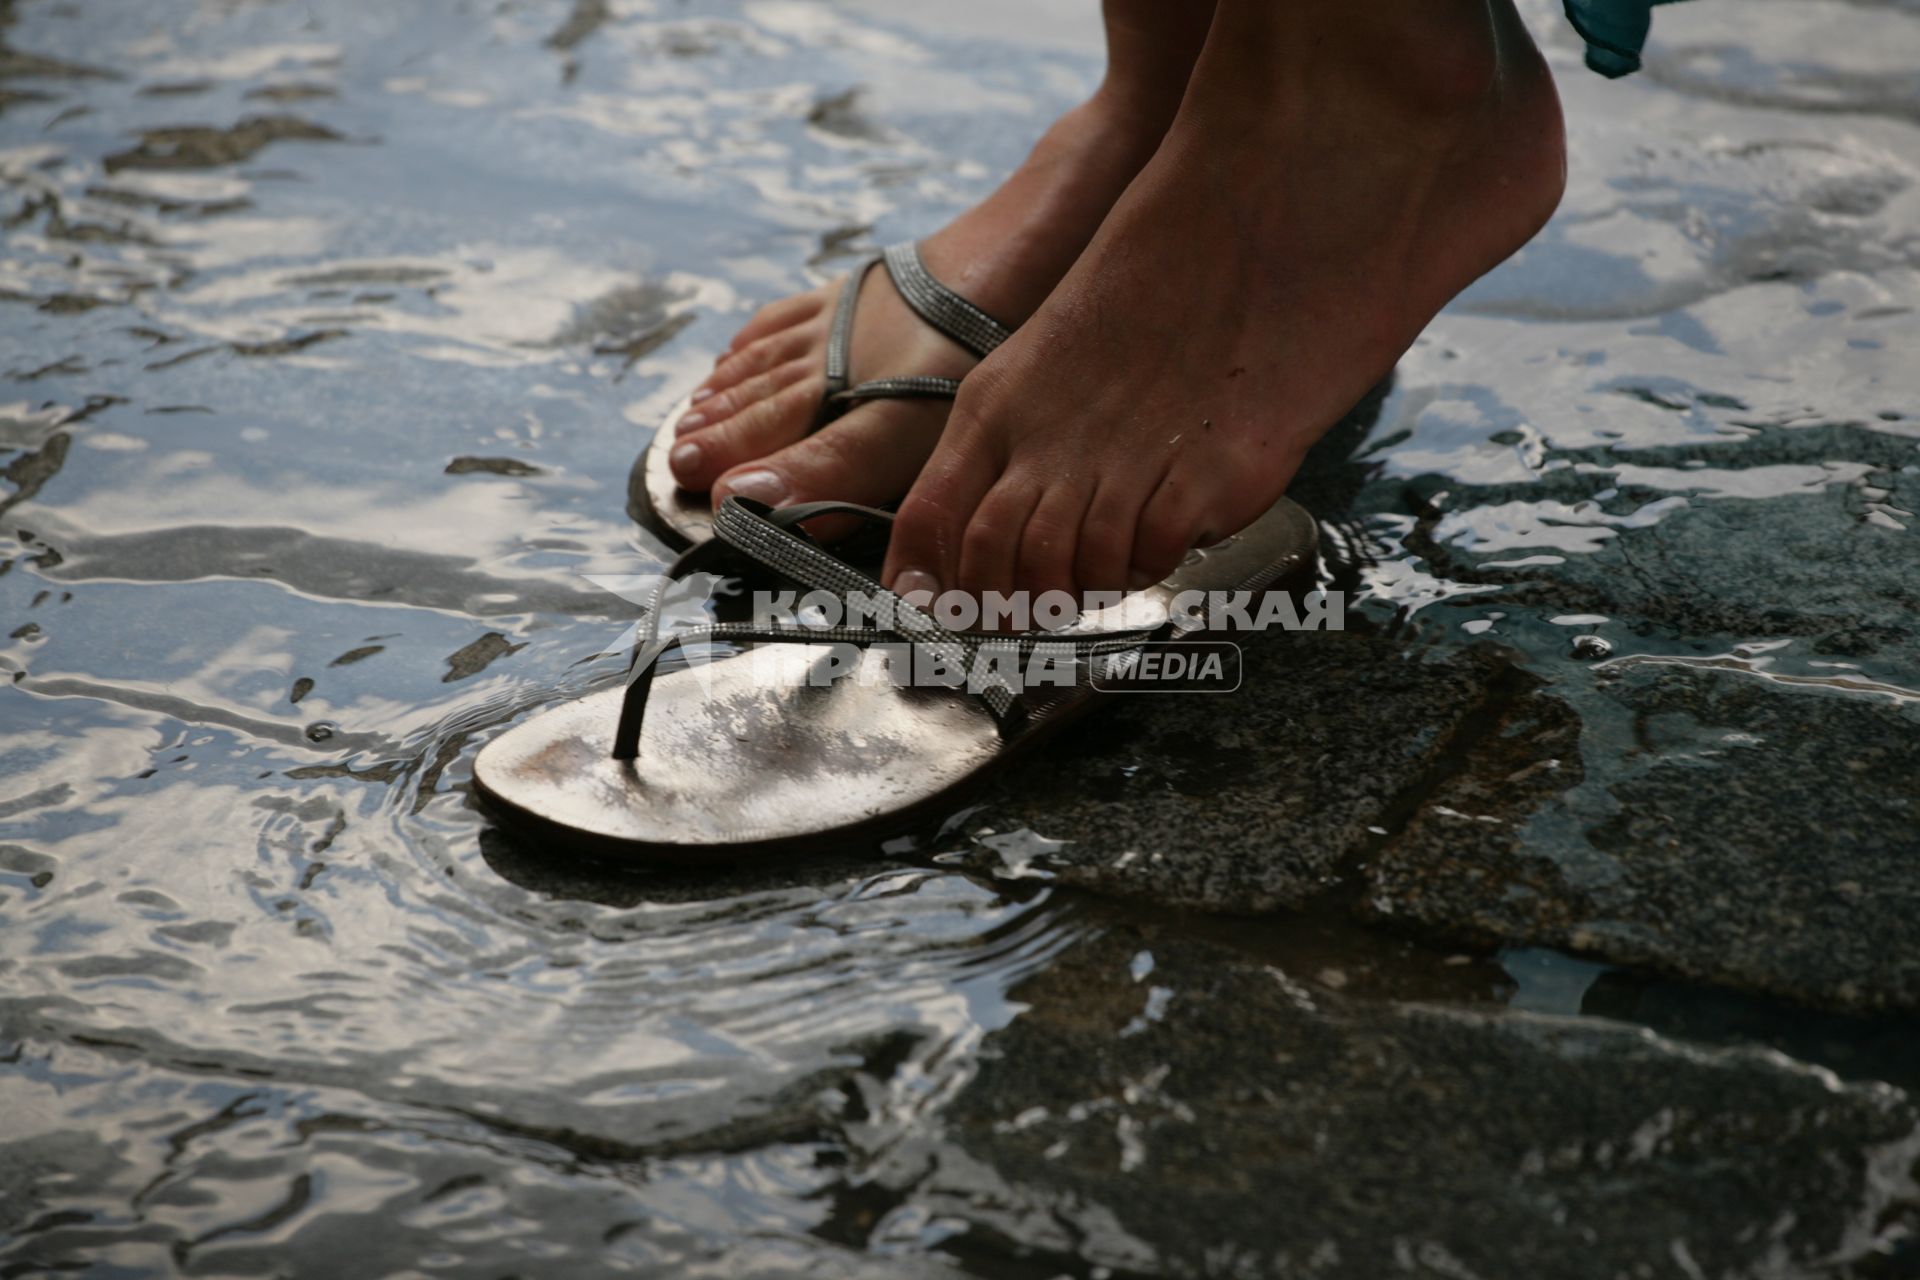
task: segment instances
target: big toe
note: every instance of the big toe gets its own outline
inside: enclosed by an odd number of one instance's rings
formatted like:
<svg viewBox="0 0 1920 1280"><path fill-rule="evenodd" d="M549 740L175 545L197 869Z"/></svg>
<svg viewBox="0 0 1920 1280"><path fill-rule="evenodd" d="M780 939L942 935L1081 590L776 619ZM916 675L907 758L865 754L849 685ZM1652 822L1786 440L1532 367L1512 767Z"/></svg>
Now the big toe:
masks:
<svg viewBox="0 0 1920 1280"><path fill-rule="evenodd" d="M796 364L781 384L769 383L765 394L748 402L720 422L682 434L669 453L669 464L677 482L694 491L708 491L723 474L752 460L760 459L805 437L816 418L823 389L822 376Z"/></svg>
<svg viewBox="0 0 1920 1280"><path fill-rule="evenodd" d="M776 505L833 499L871 506L889 506L908 490L934 448L947 416L947 404L922 401L879 401L860 405L825 427L769 453L746 460L718 478L712 489L716 504L732 493Z"/></svg>
<svg viewBox="0 0 1920 1280"><path fill-rule="evenodd" d="M899 509L882 578L895 592L939 591L959 584L962 553L967 525L995 482L998 470L989 453L951 422Z"/></svg>

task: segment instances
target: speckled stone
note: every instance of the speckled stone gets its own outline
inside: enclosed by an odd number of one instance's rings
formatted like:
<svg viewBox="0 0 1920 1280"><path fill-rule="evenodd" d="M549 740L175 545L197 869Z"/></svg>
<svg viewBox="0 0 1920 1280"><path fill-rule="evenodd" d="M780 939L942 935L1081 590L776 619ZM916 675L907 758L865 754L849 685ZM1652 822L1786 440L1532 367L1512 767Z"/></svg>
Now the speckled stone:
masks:
<svg viewBox="0 0 1920 1280"><path fill-rule="evenodd" d="M993 789L967 825L961 863L1001 874L1048 873L1062 882L1122 896L1219 911L1256 912L1304 902L1332 885L1344 861L1368 849L1438 769L1470 721L1516 699L1529 699L1538 684L1490 647L1433 656L1378 635L1350 631L1265 634L1246 640L1243 685L1235 695L1113 695L1114 705L1074 730L1034 765Z"/></svg>
<svg viewBox="0 0 1920 1280"><path fill-rule="evenodd" d="M1352 909L1364 919L1454 946L1541 945L1832 1010L1867 1012L1920 1009L1920 888L1910 872L1920 845L1920 711L1886 696L1781 685L1747 671L1630 658L1574 671L1550 687L1492 647L1415 652L1382 635L1351 632L1264 637L1248 646L1246 682L1226 715L1208 697L1130 698L1071 733L1046 762L991 791L946 859L1003 877L1036 877L1160 904L1247 915L1281 908Z"/></svg>
<svg viewBox="0 0 1920 1280"><path fill-rule="evenodd" d="M1749 439L1660 448L1561 451L1555 460L1569 464L1528 486L1451 486L1452 496L1426 518L1413 544L1441 576L1501 586L1502 605L1531 605L1610 615L1636 629L1674 636L1804 637L1817 652L1865 657L1883 653L1908 664L1920 662L1920 575L1913 532L1885 514L1886 507L1920 511L1920 456L1913 439L1849 423L1762 430ZM1680 474L1702 467L1701 489L1713 490L1713 476L1759 475L1764 468L1831 474L1836 479L1812 492L1785 492L1759 499L1712 495L1690 498L1643 527L1621 529L1592 553L1565 555L1559 563L1506 567L1512 551L1478 553L1447 526L1447 509L1555 499L1570 505L1591 502L1624 518L1674 494L1633 481L1633 466ZM1421 490L1413 486L1376 485L1367 497L1372 506L1405 502L1395 489Z"/></svg>
<svg viewBox="0 0 1920 1280"><path fill-rule="evenodd" d="M1363 1000L1197 942L1137 950L1138 941L1112 934L1076 950L1014 992L1029 1011L986 1043L979 1074L944 1114L944 1139L893 1155L883 1177L910 1190L894 1221L964 1227L966 1252L1017 1252L1041 1275L1103 1265L1125 1275L1256 1277L1591 1277L1905 1274L1889 1240L1912 1220L1916 1110L1890 1085L1848 1086L1770 1051L1686 1047L1626 1025Z"/></svg>
<svg viewBox="0 0 1920 1280"><path fill-rule="evenodd" d="M1371 863L1365 909L1376 917L1456 940L1545 944L1831 1008L1870 1011L1920 1008L1920 751L1920 709L1880 695L1781 687L1756 674L1713 668L1649 664L1624 668L1606 694L1621 712L1617 728L1591 727L1587 750L1608 755L1608 768L1585 791L1556 794L1557 782L1537 775L1500 788L1488 770L1444 786ZM1555 836L1569 827L1585 833L1580 843ZM1546 851L1584 848L1582 856L1548 857Z"/></svg>

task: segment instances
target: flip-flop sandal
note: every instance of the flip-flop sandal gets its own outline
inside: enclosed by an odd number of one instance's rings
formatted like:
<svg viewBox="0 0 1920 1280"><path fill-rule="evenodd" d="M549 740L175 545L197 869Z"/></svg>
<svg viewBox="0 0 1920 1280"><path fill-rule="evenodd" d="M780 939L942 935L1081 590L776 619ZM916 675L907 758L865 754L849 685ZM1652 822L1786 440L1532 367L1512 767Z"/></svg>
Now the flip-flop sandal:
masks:
<svg viewBox="0 0 1920 1280"><path fill-rule="evenodd" d="M1093 681L1124 671L1147 644L1184 633L1171 611L1179 593L1249 591L1276 585L1304 590L1316 566L1318 525L1302 508L1284 498L1240 534L1190 555L1171 577L1055 632L1005 636L953 632L799 531L801 523L825 515L890 524L890 514L852 504L821 502L776 509L732 495L715 516L715 538L680 556L657 591L623 683L538 714L489 743L474 760L478 795L508 820L557 843L630 861L722 862L749 855L840 845L852 837L887 834L950 802L957 791L1051 739L1060 727L1101 701ZM670 583L702 573L755 590L825 592L843 602L858 594L893 624L817 626L782 620L718 621L664 636L659 623ZM1011 658L1022 671L1036 653L1071 660L1072 682L1016 690L986 681L971 688L915 685L897 667L926 655L966 672L980 659ZM662 659L714 642L757 645L736 655L661 674ZM837 656L858 658L838 680L808 682L830 655L821 645L855 646Z"/></svg>
<svg viewBox="0 0 1920 1280"><path fill-rule="evenodd" d="M905 241L864 260L851 271L838 296L825 356L825 388L812 430L818 431L863 401L888 398L953 399L959 388L959 379L926 375L886 377L851 385L849 371L851 338L860 289L870 269L883 263L900 297L931 327L981 359L1012 335L1012 330L937 280L923 263L916 244ZM670 470L668 456L676 440L673 426L691 407L690 396L672 408L628 476L630 514L679 548L713 537L713 515L709 494L682 489Z"/></svg>

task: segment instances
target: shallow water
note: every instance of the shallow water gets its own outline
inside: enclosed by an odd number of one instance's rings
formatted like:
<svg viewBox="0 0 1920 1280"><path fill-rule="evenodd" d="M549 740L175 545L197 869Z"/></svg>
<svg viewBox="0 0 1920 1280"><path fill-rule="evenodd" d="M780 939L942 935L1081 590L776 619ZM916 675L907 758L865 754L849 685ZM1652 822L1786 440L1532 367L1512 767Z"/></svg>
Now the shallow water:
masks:
<svg viewBox="0 0 1920 1280"><path fill-rule="evenodd" d="M712 878L623 877L566 865L493 829L466 794L472 750L514 718L613 678L632 608L583 575L646 572L661 549L624 516L629 462L752 305L835 273L863 249L923 231L986 187L1098 74L1093 6L730 0L388 4L0 2L0 451L0 1062L0 1253L9 1275L86 1264L85 1274L574 1274L587 1267L664 1274L1085 1274L1153 1259L1089 1232L982 1226L886 1172L932 1133L1034 1000L1024 984L1117 932L1152 926L1364 999L1623 1020L1699 1045L1760 1043L1854 1081L1920 1082L1903 1014L1795 1013L1776 1001L1516 942L1412 941L1319 913L1225 922L1114 904L1057 886L1025 851L1077 833L1000 836L1005 875L958 869L950 855L968 820L877 850ZM1706 665L1799 698L1835 698L1913 723L1920 697L1914 530L1920 495L1920 134L1912 106L1920 21L1909 6L1805 0L1704 1L1664 12L1649 74L1615 85L1581 74L1572 38L1535 11L1566 93L1575 157L1567 206L1538 242L1460 299L1410 353L1316 504L1373 553L1352 575L1360 618L1432 655L1499 643L1578 712L1585 778L1527 838L1594 886L1619 878L1602 832L1647 760L1691 760L1708 791L1748 744L1718 723L1620 705L1608 681ZM1604 678L1571 650L1588 633L1614 645ZM1150 1199L1157 1165L1123 1151Z"/></svg>

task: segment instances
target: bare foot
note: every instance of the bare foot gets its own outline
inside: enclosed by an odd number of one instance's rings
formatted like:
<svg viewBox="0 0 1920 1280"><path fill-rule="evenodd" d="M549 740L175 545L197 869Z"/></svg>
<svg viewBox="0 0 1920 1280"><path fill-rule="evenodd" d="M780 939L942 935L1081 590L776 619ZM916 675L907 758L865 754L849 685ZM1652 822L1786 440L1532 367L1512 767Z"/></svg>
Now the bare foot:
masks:
<svg viewBox="0 0 1920 1280"><path fill-rule="evenodd" d="M1077 258L1127 185L1153 154L1173 117L1211 20L1211 3L1166 5L1162 0L1106 0L1110 68L1100 91L1049 129L1022 166L993 195L920 244L923 259L934 276L1008 326L1026 321ZM711 490L715 504L732 492L776 505L827 498L884 506L904 495L936 443L951 406L941 401L881 400L862 404L814 432L824 381L825 346L841 281L767 305L739 332L675 429L678 440L668 458L676 480L691 490ZM863 283L851 344L851 381L912 374L963 378L976 364L975 356L925 325L902 300L884 271L876 270Z"/></svg>
<svg viewBox="0 0 1920 1280"><path fill-rule="evenodd" d="M1565 182L1561 116L1549 73L1507 0L1289 0L1223 0L1175 125L1072 270L1027 324L968 377L939 446L900 510L885 574L895 590L1122 590L1164 578L1188 550L1239 530L1280 498L1309 447L1384 374L1446 301L1528 241L1554 210Z"/></svg>

